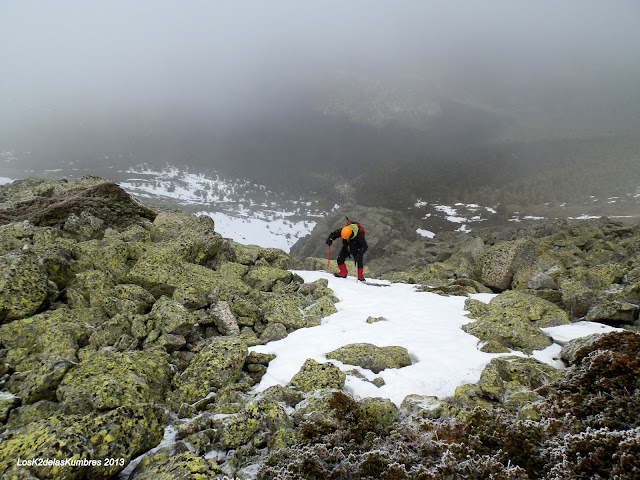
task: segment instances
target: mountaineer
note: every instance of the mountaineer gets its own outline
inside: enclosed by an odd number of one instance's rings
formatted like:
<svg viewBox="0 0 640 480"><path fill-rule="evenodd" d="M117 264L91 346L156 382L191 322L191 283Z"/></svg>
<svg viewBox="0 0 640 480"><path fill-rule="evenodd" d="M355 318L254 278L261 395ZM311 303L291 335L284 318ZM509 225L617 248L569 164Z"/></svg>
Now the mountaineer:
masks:
<svg viewBox="0 0 640 480"><path fill-rule="evenodd" d="M339 237L343 238L343 245L337 258L337 263L339 271L335 276L341 278L347 278L348 272L345 261L348 256L352 256L357 266L357 279L363 282L366 281L363 274L363 256L368 247L365 237L365 230L359 223L350 221L347 217L347 225L332 232L326 240L327 245L331 246L333 241Z"/></svg>

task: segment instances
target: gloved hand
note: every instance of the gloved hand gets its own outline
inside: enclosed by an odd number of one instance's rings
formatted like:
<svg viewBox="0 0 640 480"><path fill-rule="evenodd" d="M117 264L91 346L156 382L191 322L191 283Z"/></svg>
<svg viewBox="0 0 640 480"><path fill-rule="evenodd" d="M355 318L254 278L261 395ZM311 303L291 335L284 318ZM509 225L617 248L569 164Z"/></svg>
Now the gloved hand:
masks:
<svg viewBox="0 0 640 480"><path fill-rule="evenodd" d="M331 246L333 241L331 238L327 238L326 243L327 245Z"/></svg>

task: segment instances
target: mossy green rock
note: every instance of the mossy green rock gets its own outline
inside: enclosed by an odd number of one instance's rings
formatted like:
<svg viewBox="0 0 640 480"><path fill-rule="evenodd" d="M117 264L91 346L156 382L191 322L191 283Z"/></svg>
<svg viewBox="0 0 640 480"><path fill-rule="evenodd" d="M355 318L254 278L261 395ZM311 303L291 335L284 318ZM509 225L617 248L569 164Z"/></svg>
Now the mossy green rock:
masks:
<svg viewBox="0 0 640 480"><path fill-rule="evenodd" d="M288 334L286 327L280 323L269 323L266 327L262 333L259 338L262 343L268 343L272 341L276 341L285 338Z"/></svg>
<svg viewBox="0 0 640 480"><path fill-rule="evenodd" d="M211 289L208 298L209 303L214 303L218 301L223 301L232 302L234 297L245 297L251 293L251 287L240 279L239 277L227 276L216 271L214 276L207 285Z"/></svg>
<svg viewBox="0 0 640 480"><path fill-rule="evenodd" d="M196 216L185 212L176 211L172 212L160 212L153 221L152 241L163 246L163 250L171 260L197 264L204 264L215 257L223 241L221 236L214 231L214 221L209 216Z"/></svg>
<svg viewBox="0 0 640 480"><path fill-rule="evenodd" d="M622 301L605 301L597 303L590 308L585 317L585 321L591 321L614 325L626 324L631 325L638 319L639 305Z"/></svg>
<svg viewBox="0 0 640 480"><path fill-rule="evenodd" d="M259 290L267 292L271 291L277 282L282 282L286 284L290 283L293 278L292 272L271 267L265 266L252 267L245 277L245 281L251 286Z"/></svg>
<svg viewBox="0 0 640 480"><path fill-rule="evenodd" d="M39 228L35 230L33 239L34 245L31 251L40 258L42 267L51 281L55 282L59 290L65 288L73 279L76 272L73 267L73 260L77 253L77 248L78 244L73 240L61 237L60 231L49 228Z"/></svg>
<svg viewBox="0 0 640 480"><path fill-rule="evenodd" d="M28 372L27 376L19 384L19 390L17 393L20 398L23 405L30 404L42 400L55 400L56 396L56 390L62 379L65 375L72 365L70 361L62 357L53 355L55 356L47 356L42 359L42 363L32 370Z"/></svg>
<svg viewBox="0 0 640 480"><path fill-rule="evenodd" d="M599 339L602 334L596 334L598 333L573 339L563 346L561 353L561 359L571 365L578 363L577 360L582 360L578 356L579 353L587 349Z"/></svg>
<svg viewBox="0 0 640 480"><path fill-rule="evenodd" d="M133 266L129 272L126 283L132 283L142 286L157 298L163 295L171 296L178 287L184 289L187 284L194 291L189 294L201 296L196 301L204 302L210 290L210 285L214 283L216 279L215 272L204 266L187 262L175 256L170 247L160 246L154 246L147 250Z"/></svg>
<svg viewBox="0 0 640 480"><path fill-rule="evenodd" d="M108 315L113 316L119 314L143 314L148 313L155 302L155 298L146 289L134 284L117 284L108 293L102 307Z"/></svg>
<svg viewBox="0 0 640 480"><path fill-rule="evenodd" d="M607 287L612 284L616 284L620 283L627 272L629 268L617 263L602 263L604 264L593 265L589 267L579 267L573 270L573 275L576 280L585 282L590 287L593 289L602 289Z"/></svg>
<svg viewBox="0 0 640 480"><path fill-rule="evenodd" d="M9 417L6 423L9 428L20 428L30 423L45 419L55 415L62 414L64 413L64 406L57 401L41 400L40 401L27 405L22 405L10 411Z"/></svg>
<svg viewBox="0 0 640 480"><path fill-rule="evenodd" d="M295 374L287 386L303 392L309 392L319 389L342 389L346 380L346 376L338 367L331 363L320 363L312 359L307 359L301 368L299 372Z"/></svg>
<svg viewBox="0 0 640 480"><path fill-rule="evenodd" d="M562 372L535 359L512 356L495 358L485 367L477 384L466 384L457 388L453 398L454 403L470 410L477 406L488 408L498 403L515 413L524 406L543 399L534 390L552 381L562 375Z"/></svg>
<svg viewBox="0 0 640 480"><path fill-rule="evenodd" d="M73 263L74 270L78 272L89 270L98 270L107 273L114 279L116 283L121 283L125 281L129 268L128 260L133 256L131 252L131 246L126 242L118 238L105 238L105 239L80 242L77 244L76 253L77 260Z"/></svg>
<svg viewBox="0 0 640 480"><path fill-rule="evenodd" d="M304 400L297 404L292 416L295 425L297 426L306 421L334 426L338 423L336 412L331 402L334 391L326 389L320 389L307 394Z"/></svg>
<svg viewBox="0 0 640 480"><path fill-rule="evenodd" d="M156 446L163 437L166 415L164 410L152 405L137 405L128 407L122 407L103 414L92 414L87 416L67 415L57 415L9 430L3 434L0 446L0 475L4 478L33 478L59 480L92 479L105 480L118 474L132 458ZM18 459L30 460L35 458L43 459L59 463L52 466L20 466L16 463ZM65 463L66 461L100 460L100 465L90 466L72 466ZM107 465L105 459L117 459L116 464Z"/></svg>
<svg viewBox="0 0 640 480"><path fill-rule="evenodd" d="M254 245L245 245L229 240L227 240L228 260L249 266L256 265L270 266L279 269L284 269L289 268L289 257L284 251L274 248L265 248Z"/></svg>
<svg viewBox="0 0 640 480"><path fill-rule="evenodd" d="M144 457L134 470L129 480L206 480L220 478L224 478L224 472L217 464L214 460L209 460L193 452L189 451L178 453L162 451L154 455L148 457Z"/></svg>
<svg viewBox="0 0 640 480"><path fill-rule="evenodd" d="M211 340L193 359L185 371L174 380L176 389L175 396L177 402L191 404L220 389L235 382L239 379L248 351L247 346L239 337L218 337Z"/></svg>
<svg viewBox="0 0 640 480"><path fill-rule="evenodd" d="M172 375L168 356L164 351L154 350L121 353L108 350L102 350L95 352L89 352L76 367L68 371L57 389L57 397L60 402L64 402L68 409L75 412L84 412L92 410L105 410L144 403L164 403L166 393L169 388Z"/></svg>
<svg viewBox="0 0 640 480"><path fill-rule="evenodd" d="M265 324L274 323L279 323L283 325L290 331L310 326L306 320L302 310L309 305L307 298L288 295L269 294L263 296L264 300L262 304L263 317Z"/></svg>
<svg viewBox="0 0 640 480"><path fill-rule="evenodd" d="M329 296L323 296L319 298L318 297L317 301L307 308L305 313L312 316L322 318L337 313L337 309L334 302L333 298Z"/></svg>
<svg viewBox="0 0 640 480"><path fill-rule="evenodd" d="M40 310L50 295L51 289L48 278L39 258L31 252L14 251L0 256L0 322L4 322L28 317Z"/></svg>
<svg viewBox="0 0 640 480"><path fill-rule="evenodd" d="M90 308L82 309L72 309L61 308L16 321L0 326L0 342L7 350L6 362L18 371L30 370L39 365L41 356L59 356L73 363L78 361L77 355L78 349L87 344L89 338L94 328L104 322L107 318L101 309Z"/></svg>
<svg viewBox="0 0 640 480"><path fill-rule="evenodd" d="M563 307L569 314L572 319L577 319L583 317L591 307L597 298L597 292L585 282L571 278L564 278L559 281L559 285L562 293L562 301Z"/></svg>
<svg viewBox="0 0 640 480"><path fill-rule="evenodd" d="M498 314L488 314L483 316L475 322L465 325L461 328L466 332L479 338L482 342L486 342L489 346L490 350L484 348L481 350L495 353L506 352L510 349L517 350L531 354L533 350L540 350L549 346L554 342L537 327L531 324L528 320L515 317L508 317ZM500 345L504 349L496 349L496 345Z"/></svg>
<svg viewBox="0 0 640 480"><path fill-rule="evenodd" d="M162 333L181 335L187 335L198 321L199 317L191 312L181 304L167 297L163 296L154 304L149 314L149 319L153 321L154 328Z"/></svg>
<svg viewBox="0 0 640 480"><path fill-rule="evenodd" d="M534 390L548 383L562 375L561 371L554 368L533 358L526 358L513 356L495 358L485 367L477 384L483 395L488 398L503 402L515 393L524 390Z"/></svg>
<svg viewBox="0 0 640 480"><path fill-rule="evenodd" d="M218 429L220 435L218 442L219 447L224 450L235 449L249 442L257 432L262 428L264 413L256 403L250 403L243 409L241 413L223 419L222 423Z"/></svg>
<svg viewBox="0 0 640 480"><path fill-rule="evenodd" d="M13 250L21 250L23 247L31 245L34 234L37 228L30 221L24 221L11 223L0 226L0 255L3 255Z"/></svg>
<svg viewBox="0 0 640 480"><path fill-rule="evenodd" d="M88 270L77 274L67 289L67 294L68 304L73 308L99 307L104 311L110 310L111 300L111 293L117 282L111 274L107 272L99 270Z"/></svg>
<svg viewBox="0 0 640 480"><path fill-rule="evenodd" d="M346 364L359 366L377 373L389 368L401 368L412 364L409 354L406 348L399 346L393 346L379 347L375 345L367 343L356 343L347 345L326 354L328 359L334 359Z"/></svg>
<svg viewBox="0 0 640 480"><path fill-rule="evenodd" d="M490 306L499 310L506 318L516 317L528 320L533 323L538 327L543 328L562 325L570 323L569 317L562 309L550 302L538 297L526 294L524 292L512 290L500 294L493 298L489 303Z"/></svg>
<svg viewBox="0 0 640 480"><path fill-rule="evenodd" d="M535 244L531 241L527 239L519 239L514 241L498 243L486 251L479 260L476 267L476 278L479 282L495 291L504 291L510 287L515 273L518 269L526 267L534 263L534 258Z"/></svg>
<svg viewBox="0 0 640 480"><path fill-rule="evenodd" d="M361 411L365 418L369 419L375 427L376 431L381 434L388 433L400 419L400 415L397 407L391 400L383 398L364 398L359 403Z"/></svg>
<svg viewBox="0 0 640 480"><path fill-rule="evenodd" d="M490 353L506 353L511 349L525 352L530 354L534 350L544 349L552 344L552 340L542 332L541 328L569 323L567 315L557 306L543 299L518 291L509 291L494 297L488 305L473 299L465 300L465 308L470 311L469 317L478 319L474 322L463 326L464 331L479 338L484 344L480 350Z"/></svg>

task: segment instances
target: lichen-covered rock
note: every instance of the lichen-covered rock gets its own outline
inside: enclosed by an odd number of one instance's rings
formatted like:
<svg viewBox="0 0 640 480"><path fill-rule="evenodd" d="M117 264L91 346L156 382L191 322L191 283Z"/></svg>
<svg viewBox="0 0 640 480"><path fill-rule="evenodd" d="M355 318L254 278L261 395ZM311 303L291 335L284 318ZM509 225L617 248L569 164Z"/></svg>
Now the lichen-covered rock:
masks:
<svg viewBox="0 0 640 480"><path fill-rule="evenodd" d="M0 225L0 255L3 255L13 250L20 250L25 247L29 248L33 243L33 237L37 228L31 222L24 220L26 221L16 222L4 225Z"/></svg>
<svg viewBox="0 0 640 480"><path fill-rule="evenodd" d="M199 317L188 310L182 305L167 297L161 297L153 306L149 314L149 318L153 321L153 328L159 332L178 335L185 335L189 334L194 325L198 322Z"/></svg>
<svg viewBox="0 0 640 480"><path fill-rule="evenodd" d="M188 296L198 298L188 298L192 303L206 303L206 298L216 280L215 272L204 266L187 262L177 257L170 247L154 245L146 250L129 271L126 283L133 283L142 286L157 298L163 295L171 296L178 287L184 289L187 284L192 290Z"/></svg>
<svg viewBox="0 0 640 480"><path fill-rule="evenodd" d="M74 236L79 241L89 240L102 237L105 229L105 222L99 218L92 215L86 211L82 211L79 215L72 213L68 216L62 227L62 230Z"/></svg>
<svg viewBox="0 0 640 480"><path fill-rule="evenodd" d="M98 307L105 311L110 310L110 295L117 282L113 276L107 272L99 270L89 270L78 273L67 289L67 294L68 304L73 308L77 308Z"/></svg>
<svg viewBox="0 0 640 480"><path fill-rule="evenodd" d="M499 403L512 412L516 412L524 406L543 399L534 390L562 376L562 372L535 359L512 356L495 358L485 367L477 384L468 384L457 388L452 401L461 407L471 410L477 406L486 407Z"/></svg>
<svg viewBox="0 0 640 480"><path fill-rule="evenodd" d="M590 308L585 317L586 321L598 322L617 326L623 324L632 325L638 319L639 305L622 301L606 301L597 303Z"/></svg>
<svg viewBox="0 0 640 480"><path fill-rule="evenodd" d="M371 324L379 322L387 321L389 320L384 317L377 317L369 316L365 321L367 322L365 323Z"/></svg>
<svg viewBox="0 0 640 480"><path fill-rule="evenodd" d="M157 445L163 437L166 414L162 409L152 405L137 405L119 408L103 414L92 414L87 416L69 415L57 415L8 430L2 436L0 462L0 475L4 478L31 478L59 480L91 479L104 480L111 478L124 469L131 459ZM19 464L18 460L45 459L53 464L44 466ZM75 466L71 461L78 462Z"/></svg>
<svg viewBox="0 0 640 480"><path fill-rule="evenodd" d="M41 264L49 279L55 283L60 291L65 288L73 280L76 273L73 267L73 261L77 253L77 248L78 244L73 240L63 237L61 232L53 228L34 227L33 240L34 244L31 250L40 260Z"/></svg>
<svg viewBox="0 0 640 480"><path fill-rule="evenodd" d="M513 290L502 293L491 299L488 305L497 309L506 317L516 317L528 320L540 328L544 328L562 325L571 323L568 316L564 311L554 304L536 296L529 295L523 292Z"/></svg>
<svg viewBox="0 0 640 480"><path fill-rule="evenodd" d="M346 375L336 366L331 363L320 363L312 359L307 359L299 371L293 377L287 386L303 392L309 392L319 389L343 389L346 378Z"/></svg>
<svg viewBox="0 0 640 480"><path fill-rule="evenodd" d="M584 355L578 357L578 352L582 352L587 351L602 334L593 334L573 339L563 345L560 358L570 365L575 365Z"/></svg>
<svg viewBox="0 0 640 480"><path fill-rule="evenodd" d="M324 296L317 299L311 306L307 308L305 313L310 316L321 318L331 315L337 312L333 298L329 296Z"/></svg>
<svg viewBox="0 0 640 480"><path fill-rule="evenodd" d="M546 289L555 290L559 289L558 285L554 279L548 274L544 272L537 272L527 279L526 284L526 288L534 290L544 290Z"/></svg>
<svg viewBox="0 0 640 480"><path fill-rule="evenodd" d="M316 299L326 296L332 297L335 303L337 300L333 295L333 291L328 288L328 280L323 278L310 282L301 284L298 288L297 293L301 295L309 295Z"/></svg>
<svg viewBox="0 0 640 480"><path fill-rule="evenodd" d="M605 288L611 285L620 283L627 272L629 268L617 263L603 263L605 264L592 265L588 267L577 267L572 272L574 278L585 283L591 288L596 290Z"/></svg>
<svg viewBox="0 0 640 480"><path fill-rule="evenodd" d="M245 297L252 292L251 287L240 279L239 277L227 276L216 271L214 276L207 285L209 286L210 290L207 299L212 304L218 301L225 301L232 302L233 297Z"/></svg>
<svg viewBox="0 0 640 480"><path fill-rule="evenodd" d="M186 480L223 478L225 473L217 464L214 460L207 459L193 452L189 451L178 453L161 451L153 455L143 458L133 471L129 478L131 480L155 480L159 479L172 480Z"/></svg>
<svg viewBox="0 0 640 480"><path fill-rule="evenodd" d="M39 258L34 254L28 251L14 251L0 256L0 322L10 321L27 317L34 314L43 307L51 293L50 283L46 273L42 266Z"/></svg>
<svg viewBox="0 0 640 480"><path fill-rule="evenodd" d="M175 400L179 403L186 403L191 404L201 399L209 394L238 380L248 352L247 346L239 337L221 337L211 339L207 345L197 354L183 373L174 379L175 393Z"/></svg>
<svg viewBox="0 0 640 480"><path fill-rule="evenodd" d="M39 365L41 356L59 356L73 363L78 362L77 351L86 344L94 328L104 322L107 318L101 310L93 308L81 309L75 309L59 308L24 319L0 326L0 344L7 349L7 356L5 361L15 370L22 371L30 370Z"/></svg>
<svg viewBox="0 0 640 480"><path fill-rule="evenodd" d="M330 425L335 426L337 422L335 411L331 404L331 400L333 396L333 390L324 389L320 389L307 394L304 399L296 405L295 410L292 415L295 425L298 426L304 422L308 421L323 425Z"/></svg>
<svg viewBox="0 0 640 480"><path fill-rule="evenodd" d="M551 339L542 332L541 328L569 323L566 313L554 304L548 301L521 291L507 291L493 298L488 305L474 299L465 300L465 309L470 311L469 317L478 319L474 322L463 326L464 331L478 337L484 343L480 350L490 353L507 353L510 349L519 350L529 354L534 350L543 349L552 344Z"/></svg>
<svg viewBox="0 0 640 480"><path fill-rule="evenodd" d="M284 269L289 268L289 259L287 254L282 250L274 248L265 248L254 245L246 245L240 244L231 240L227 240L225 246L226 254L229 261L249 266L256 265L269 266L278 269Z"/></svg>
<svg viewBox="0 0 640 480"><path fill-rule="evenodd" d="M483 342L487 344L480 350L490 353L507 353L510 349L517 350L530 354L535 350L541 350L551 345L552 343L551 339L538 328L534 326L529 322L514 318L508 319L492 316L487 316L475 322L463 326L464 331L479 338Z"/></svg>
<svg viewBox="0 0 640 480"><path fill-rule="evenodd" d="M326 354L328 359L334 359L346 364L359 366L377 373L389 368L401 368L412 364L409 354L406 348L399 346L393 346L379 347L375 345L366 343L357 343L343 346Z"/></svg>
<svg viewBox="0 0 640 480"><path fill-rule="evenodd" d="M41 364L34 369L30 371L24 380L20 382L18 394L23 405L34 403L41 400L55 400L56 396L56 389L67 372L72 366L70 361L62 357L53 355L44 357Z"/></svg>
<svg viewBox="0 0 640 480"><path fill-rule="evenodd" d="M562 303L564 308L569 314L572 319L578 319L585 315L594 303L597 297L597 292L583 281L577 280L573 278L563 278L558 282L562 293Z"/></svg>
<svg viewBox="0 0 640 480"><path fill-rule="evenodd" d="M82 413L92 410L105 410L144 403L164 403L172 375L167 354L159 350L150 350L123 353L105 350L94 352L88 352L76 367L69 370L62 380L57 390L57 400L65 403L69 411Z"/></svg>
<svg viewBox="0 0 640 480"><path fill-rule="evenodd" d="M561 358L572 365L578 364L586 357L593 352L599 350L609 350L622 353L629 355L633 355L640 351L640 335L626 331L622 331L603 334L594 334L572 340L564 346L561 354Z"/></svg>
<svg viewBox="0 0 640 480"><path fill-rule="evenodd" d="M491 308L487 313L481 314L475 322L464 325L462 329L466 332L479 338L485 344L480 350L490 353L507 353L510 349L519 350L530 354L534 350L544 349L552 344L552 340L538 327L533 325L529 320L513 315L505 315L498 309Z"/></svg>
<svg viewBox="0 0 640 480"><path fill-rule="evenodd" d="M259 337L261 342L266 344L272 341L276 341L285 338L288 334L286 327L280 323L269 323Z"/></svg>
<svg viewBox="0 0 640 480"><path fill-rule="evenodd" d="M515 273L519 269L532 264L535 262L534 254L535 248L535 244L531 241L527 239L520 239L510 242L501 242L488 249L479 260L477 266L477 280L481 283L490 288L497 291L504 291L510 287Z"/></svg>
<svg viewBox="0 0 640 480"><path fill-rule="evenodd" d="M250 403L238 414L223 419L218 429L219 433L219 437L218 444L221 449L228 450L237 448L249 442L262 426L264 414L256 403Z"/></svg>
<svg viewBox="0 0 640 480"><path fill-rule="evenodd" d="M245 277L245 281L251 286L261 291L270 292L278 281L286 284L290 283L293 278L292 272L275 268L264 266L260 266L251 268Z"/></svg>
<svg viewBox="0 0 640 480"><path fill-rule="evenodd" d="M77 243L76 251L76 259L73 263L73 267L76 272L81 272L87 270L98 270L107 273L117 283L124 283L129 269L129 260L133 255L131 251L133 247L128 243L116 237L110 237L99 240L94 240Z"/></svg>
<svg viewBox="0 0 640 480"><path fill-rule="evenodd" d="M308 306L308 302L304 297L300 297L271 294L269 296L265 295L262 305L263 317L265 323L279 323L283 325L290 331L310 326L306 320L304 315L302 309Z"/></svg>
<svg viewBox="0 0 640 480"><path fill-rule="evenodd" d="M371 421L375 425L378 431L390 431L393 427L400 419L400 414L395 404L388 399L384 398L364 398L359 403L362 415Z"/></svg>
<svg viewBox="0 0 640 480"><path fill-rule="evenodd" d="M120 314L144 314L149 312L156 300L150 293L140 286L133 284L117 284L107 294L102 307L108 315L113 316Z"/></svg>

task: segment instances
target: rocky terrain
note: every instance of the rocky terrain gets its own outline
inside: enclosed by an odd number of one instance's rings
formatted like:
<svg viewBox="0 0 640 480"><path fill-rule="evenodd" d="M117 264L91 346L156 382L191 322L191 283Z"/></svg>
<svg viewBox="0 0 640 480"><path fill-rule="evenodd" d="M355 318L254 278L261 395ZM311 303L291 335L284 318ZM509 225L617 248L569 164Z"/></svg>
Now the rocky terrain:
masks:
<svg viewBox="0 0 640 480"><path fill-rule="evenodd" d="M92 176L73 181L25 179L0 187L0 470L3 478L30 479L354 478L419 479L490 478L494 479L633 478L640 476L640 340L637 334L640 299L640 228L606 220L550 222L528 228L475 231L473 235L449 233L430 240L417 236L415 220L390 211L350 206L348 215L365 226L370 247L365 259L369 273L447 296L490 291L498 294L488 305L469 298L466 305L473 322L464 327L480 339L483 351L529 353L547 344L541 328L587 319L625 328L619 332L577 339L564 346L562 357L569 368L559 371L525 355L494 358L476 384L461 385L451 399L408 396L400 406L381 398L356 399L342 391L347 373L331 362L321 363L310 359L286 386L276 386L259 393L252 391L274 358L248 348L284 337L296 329L313 326L335 310L333 293L322 280L307 284L289 269L326 267L325 237L343 222L345 210L330 214L292 248L291 257L278 249L247 246L222 237L209 217L174 211L155 211L133 200L117 185ZM352 347L332 354L355 365L374 365L376 369L401 368L394 355Z"/></svg>

